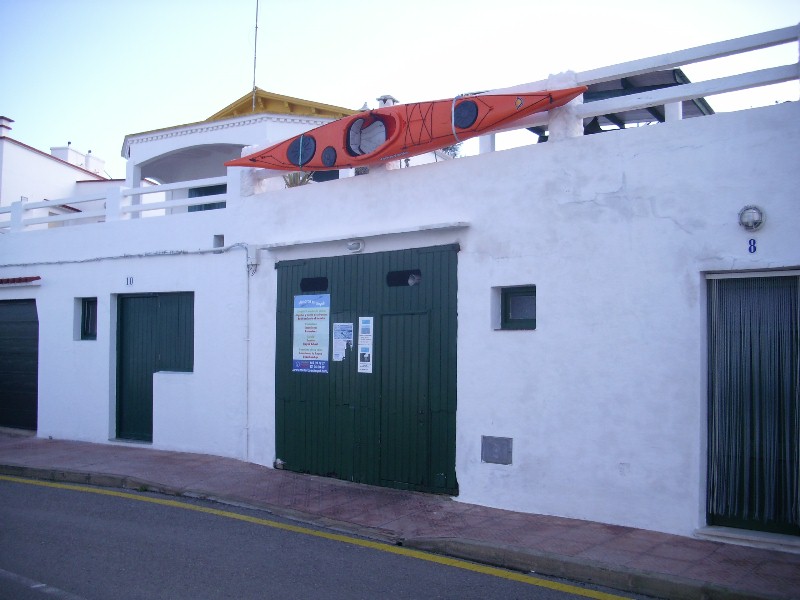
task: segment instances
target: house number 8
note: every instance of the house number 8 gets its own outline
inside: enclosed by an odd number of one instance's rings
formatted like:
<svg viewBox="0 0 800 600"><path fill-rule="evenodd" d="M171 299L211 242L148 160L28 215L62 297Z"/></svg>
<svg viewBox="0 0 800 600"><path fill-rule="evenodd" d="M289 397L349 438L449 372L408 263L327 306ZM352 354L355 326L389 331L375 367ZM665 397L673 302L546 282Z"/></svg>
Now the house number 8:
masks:
<svg viewBox="0 0 800 600"><path fill-rule="evenodd" d="M750 239L749 241L749 245L748 252L751 253L756 253L757 249L756 243L756 239Z"/></svg>

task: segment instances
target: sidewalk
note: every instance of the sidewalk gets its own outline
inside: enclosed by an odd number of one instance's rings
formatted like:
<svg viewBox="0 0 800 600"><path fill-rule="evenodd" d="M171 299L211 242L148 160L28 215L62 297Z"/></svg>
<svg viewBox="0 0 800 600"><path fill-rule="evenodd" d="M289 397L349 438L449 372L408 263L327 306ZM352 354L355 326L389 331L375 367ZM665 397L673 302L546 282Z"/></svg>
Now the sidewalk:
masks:
<svg viewBox="0 0 800 600"><path fill-rule="evenodd" d="M392 543L489 564L607 586L622 591L672 599L800 599L800 554L755 548L570 519L512 512L457 502L446 497L374 487L272 469L231 459L187 453L159 451L152 448L40 439L2 430L0 434L0 474L113 487L144 488L169 494L209 498L263 508L275 514Z"/></svg>

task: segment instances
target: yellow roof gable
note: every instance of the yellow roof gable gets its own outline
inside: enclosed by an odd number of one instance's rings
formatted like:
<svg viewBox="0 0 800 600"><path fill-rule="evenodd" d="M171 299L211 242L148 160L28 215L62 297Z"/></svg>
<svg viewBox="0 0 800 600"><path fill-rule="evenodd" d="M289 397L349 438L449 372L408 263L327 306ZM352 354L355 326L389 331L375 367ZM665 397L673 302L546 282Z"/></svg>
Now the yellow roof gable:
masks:
<svg viewBox="0 0 800 600"><path fill-rule="evenodd" d="M255 92L255 110L253 106L253 93L250 92L205 120L213 121L259 113L282 114L337 119L354 114L358 111L268 92L256 87Z"/></svg>

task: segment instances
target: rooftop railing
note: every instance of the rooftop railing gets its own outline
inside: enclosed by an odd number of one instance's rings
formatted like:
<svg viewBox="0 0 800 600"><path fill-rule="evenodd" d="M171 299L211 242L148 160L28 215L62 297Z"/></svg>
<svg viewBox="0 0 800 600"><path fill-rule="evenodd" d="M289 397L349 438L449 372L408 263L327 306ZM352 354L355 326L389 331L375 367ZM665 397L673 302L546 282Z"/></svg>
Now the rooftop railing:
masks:
<svg viewBox="0 0 800 600"><path fill-rule="evenodd" d="M63 199L34 202L15 201L10 207L0 207L0 232L10 232L92 223L134 219L187 212L192 207L227 201L227 193L188 198L190 190L227 184L227 175L213 178L134 188L111 188L100 194L85 195Z"/></svg>
<svg viewBox="0 0 800 600"><path fill-rule="evenodd" d="M706 81L687 83L666 88L585 103L576 103L566 107L574 120L581 120L604 115L658 106L675 107L684 101L798 80L800 76L800 61L790 64L770 67ZM787 44L795 44L795 57L800 53L797 46L800 39L800 25L794 26L629 62L574 74L572 85L590 85L612 81L652 72L667 70ZM492 91L491 93L531 92L545 90L552 85L553 78ZM508 130L547 126L554 115L544 112L514 123ZM667 108L667 120L682 118L680 110ZM488 144L484 141L482 148L492 149L494 143L490 140Z"/></svg>
<svg viewBox="0 0 800 600"><path fill-rule="evenodd" d="M189 207L227 201L227 194L192 198L188 197L190 189L224 184L228 182L227 176L147 187L113 189L102 195L92 195L38 202L16 202L9 207L0 208L0 233L47 228L92 222L105 222L186 212ZM666 120L681 119L681 103L710 96L798 80L800 76L800 61L705 81L682 84L584 103L577 101L548 113L540 113L516 122L508 130L548 126L552 139L581 135L584 120L605 115L663 106ZM797 44L800 39L800 25L785 28L580 73L573 73L569 85L591 85L684 66L787 44ZM500 90L493 93L509 93L544 90L552 87L556 77ZM494 150L494 134L481 138L480 151Z"/></svg>

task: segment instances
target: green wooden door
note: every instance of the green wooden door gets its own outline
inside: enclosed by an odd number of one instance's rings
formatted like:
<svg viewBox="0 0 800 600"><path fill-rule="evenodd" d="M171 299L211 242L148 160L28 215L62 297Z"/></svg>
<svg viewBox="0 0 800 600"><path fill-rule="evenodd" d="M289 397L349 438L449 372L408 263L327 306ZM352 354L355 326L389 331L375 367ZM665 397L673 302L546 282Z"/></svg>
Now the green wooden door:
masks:
<svg viewBox="0 0 800 600"><path fill-rule="evenodd" d="M284 468L370 484L450 494L458 493L455 470L456 352L456 275L457 245L397 251L279 262L278 277L276 372L276 456ZM294 305L296 297L311 293L329 296L331 340L327 372L297 372L293 363ZM371 368L360 370L359 319L373 319ZM336 357L333 345L333 331L349 324L352 329L353 347Z"/></svg>
<svg viewBox="0 0 800 600"><path fill-rule="evenodd" d="M431 486L429 457L430 449L430 425L431 415L429 397L428 370L429 338L428 313L413 314L384 315L380 325L381 405L381 451L380 462L381 484L392 487L425 489Z"/></svg>
<svg viewBox="0 0 800 600"><path fill-rule="evenodd" d="M190 292L176 293L131 295L122 295L118 297L117 374L117 438L152 442L153 420L153 374L158 371L193 371L194 317L194 295Z"/></svg>
<svg viewBox="0 0 800 600"><path fill-rule="evenodd" d="M0 301L0 426L30 430L36 430L38 419L38 316L35 300Z"/></svg>

